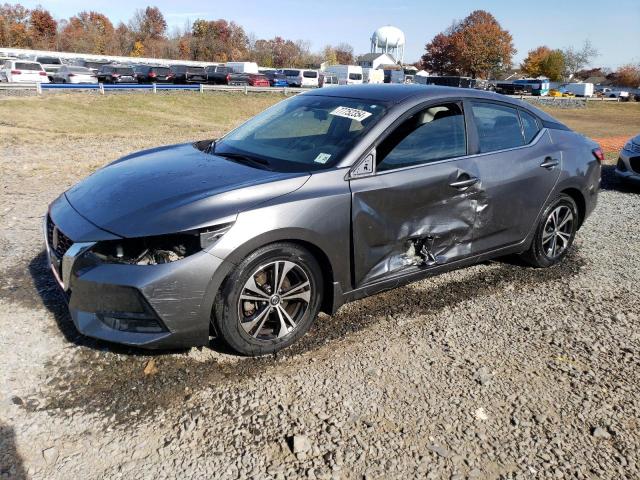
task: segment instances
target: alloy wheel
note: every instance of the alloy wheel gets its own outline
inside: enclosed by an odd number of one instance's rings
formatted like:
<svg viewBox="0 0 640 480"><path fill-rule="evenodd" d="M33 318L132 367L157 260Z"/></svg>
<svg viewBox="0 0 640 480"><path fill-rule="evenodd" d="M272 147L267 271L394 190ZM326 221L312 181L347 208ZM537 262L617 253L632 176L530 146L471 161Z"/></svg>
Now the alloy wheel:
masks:
<svg viewBox="0 0 640 480"><path fill-rule="evenodd" d="M272 340L282 338L292 333L307 311L312 297L311 283L307 274L301 266L291 261L280 260L269 263L258 268L247 280L241 292L238 302L238 316L242 328L246 334L258 340Z"/></svg>
<svg viewBox="0 0 640 480"><path fill-rule="evenodd" d="M551 211L545 223L542 234L542 249L544 253L548 258L553 259L557 258L565 252L569 246L573 232L573 228L574 216L571 208L565 205L560 205Z"/></svg>

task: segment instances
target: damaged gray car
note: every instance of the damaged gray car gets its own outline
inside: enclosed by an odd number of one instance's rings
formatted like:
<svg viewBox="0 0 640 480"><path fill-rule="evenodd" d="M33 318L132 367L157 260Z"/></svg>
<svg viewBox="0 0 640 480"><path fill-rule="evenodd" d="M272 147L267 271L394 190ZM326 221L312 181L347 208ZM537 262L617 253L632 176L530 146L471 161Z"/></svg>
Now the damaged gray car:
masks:
<svg viewBox="0 0 640 480"><path fill-rule="evenodd" d="M342 304L439 273L508 254L519 254L536 267L549 267L562 260L571 246L576 232L595 207L599 188L602 154L597 145L531 105L488 92L444 87L397 85L365 85L313 90L278 103L220 139L156 148L126 156L95 172L52 202L45 220L46 247L54 276L66 293L73 322L82 334L108 341L149 348L205 345L216 335L241 354L258 355L278 351L304 335L319 312L334 313Z"/></svg>

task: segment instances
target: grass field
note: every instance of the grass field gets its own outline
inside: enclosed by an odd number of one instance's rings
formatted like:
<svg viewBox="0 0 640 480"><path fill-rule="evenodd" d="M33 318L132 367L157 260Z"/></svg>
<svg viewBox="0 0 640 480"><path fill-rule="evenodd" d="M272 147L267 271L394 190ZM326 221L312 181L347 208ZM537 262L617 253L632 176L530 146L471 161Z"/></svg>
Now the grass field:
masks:
<svg viewBox="0 0 640 480"><path fill-rule="evenodd" d="M74 177L81 176L130 151L156 145L167 144L219 136L244 120L284 98L281 94L244 95L240 94L200 94L193 91L158 95L134 94L93 95L61 94L39 97L7 98L0 100L0 149L9 149L1 158L7 158L36 143L41 145L41 154L34 156L33 149L20 165L0 161L4 170L17 169L21 173L69 172ZM593 102L583 109L544 108L550 113L577 131L598 140L615 137L619 142L640 132L640 103L601 103ZM618 153L613 147L608 153L607 160L614 160Z"/></svg>

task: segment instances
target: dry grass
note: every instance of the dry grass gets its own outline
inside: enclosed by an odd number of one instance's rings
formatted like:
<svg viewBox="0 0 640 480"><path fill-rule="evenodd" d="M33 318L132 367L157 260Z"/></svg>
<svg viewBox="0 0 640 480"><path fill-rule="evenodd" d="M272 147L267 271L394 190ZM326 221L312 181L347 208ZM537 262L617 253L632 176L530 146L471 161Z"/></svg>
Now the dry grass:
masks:
<svg viewBox="0 0 640 480"><path fill-rule="evenodd" d="M40 97L8 98L0 100L0 167L8 179L12 174L33 179L53 174L64 184L70 184L99 167L129 152L153 146L216 137L283 98L280 94L251 95L220 93L177 92L166 94L112 94L103 96L92 94L53 94ZM577 131L591 137L630 136L640 133L640 103L592 103L585 109L568 110L553 108L545 109Z"/></svg>
<svg viewBox="0 0 640 480"><path fill-rule="evenodd" d="M580 109L565 109L546 107L546 111L576 131L593 138L600 138L624 136L629 138L640 133L640 102L588 102L587 107Z"/></svg>

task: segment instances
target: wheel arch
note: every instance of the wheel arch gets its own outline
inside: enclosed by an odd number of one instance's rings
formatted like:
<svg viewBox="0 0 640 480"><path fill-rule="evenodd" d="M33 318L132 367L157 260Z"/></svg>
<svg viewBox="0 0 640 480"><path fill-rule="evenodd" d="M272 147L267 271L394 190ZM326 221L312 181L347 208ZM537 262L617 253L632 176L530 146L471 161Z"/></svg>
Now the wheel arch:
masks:
<svg viewBox="0 0 640 480"><path fill-rule="evenodd" d="M281 229L267 232L261 235L254 237L227 254L222 265L214 274L207 289L205 309L210 313L214 309L216 295L223 288L224 283L237 265L245 258L257 249L276 243L289 243L305 249L314 257L320 266L323 282L323 296L320 310L330 315L335 311L336 299L336 291L335 287L336 277L335 259L332 260L327 252L328 246L324 248L321 243L316 241L317 235L304 229Z"/></svg>
<svg viewBox="0 0 640 480"><path fill-rule="evenodd" d="M586 200L582 192L578 188L568 187L570 188L565 188L559 193L565 194L571 197L574 201L578 209L578 213L579 217L578 222L578 227L579 229L585 219L586 211Z"/></svg>

